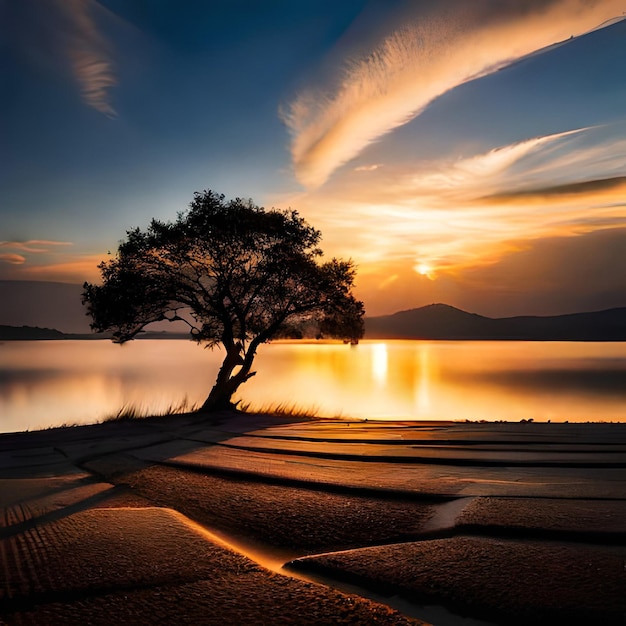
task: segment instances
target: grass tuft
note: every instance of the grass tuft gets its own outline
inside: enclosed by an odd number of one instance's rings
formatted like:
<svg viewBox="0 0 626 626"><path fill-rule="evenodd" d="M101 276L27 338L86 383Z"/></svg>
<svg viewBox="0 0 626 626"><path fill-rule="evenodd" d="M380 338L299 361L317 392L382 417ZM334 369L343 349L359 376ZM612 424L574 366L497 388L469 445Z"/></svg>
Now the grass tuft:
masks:
<svg viewBox="0 0 626 626"><path fill-rule="evenodd" d="M158 417L175 414L181 414L193 412L199 408L199 404L190 404L186 395L182 401L176 404L173 403L157 412L151 410L142 405L124 404L117 412L103 418L100 422L118 422L149 418L150 417Z"/></svg>
<svg viewBox="0 0 626 626"><path fill-rule="evenodd" d="M238 409L245 413L254 413L270 415L280 417L315 418L319 417L319 407L304 407L295 403L282 402L252 407L252 403L247 402L238 403Z"/></svg>

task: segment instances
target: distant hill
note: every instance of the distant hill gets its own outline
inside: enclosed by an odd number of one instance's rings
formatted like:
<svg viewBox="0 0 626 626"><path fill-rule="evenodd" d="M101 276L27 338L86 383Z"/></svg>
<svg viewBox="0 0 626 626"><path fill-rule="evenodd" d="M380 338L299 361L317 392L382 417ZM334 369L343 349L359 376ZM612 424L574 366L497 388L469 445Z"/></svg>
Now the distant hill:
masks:
<svg viewBox="0 0 626 626"><path fill-rule="evenodd" d="M26 326L20 326L0 325L0 341L58 340L63 339L68 340L111 339L112 333L63 333L55 329ZM136 339L191 339L190 333L172 333L164 331L145 331L137 335Z"/></svg>
<svg viewBox="0 0 626 626"><path fill-rule="evenodd" d="M445 304L434 304L424 307L400 312L390 315L365 318L365 339L383 338L398 339L500 340L609 341L626 341L626 307L602 311L554 316L523 316L504 318L490 318L467 312Z"/></svg>
<svg viewBox="0 0 626 626"><path fill-rule="evenodd" d="M85 310L81 302L82 286L77 284L37 281L20 281L0 280L0 325L27 326L45 328L54 328L66 333L90 333L89 319L85 314Z"/></svg>
<svg viewBox="0 0 626 626"><path fill-rule="evenodd" d="M0 280L0 324L17 327L26 326L37 328L57 329L63 333L80 334L93 334L90 326L91 318L86 315L86 310L81 301L83 286L78 284L38 281L22 281ZM163 330L174 333L188 334L188 327L181 322L158 322L150 326L150 331L158 332Z"/></svg>
<svg viewBox="0 0 626 626"><path fill-rule="evenodd" d="M491 318L467 312L445 304L435 304L380 317L365 317L365 339L387 338L540 340L626 341L626 307L595 312L545 317L529 316L501 318ZM76 335L93 335L81 299L82 285L39 281L18 281L0 280L0 326L29 327L34 331L4 331L15 339L16 333L28 333L30 338L59 338L58 334L42 337L41 332L73 334L64 338L83 338ZM150 326L142 338L167 338L188 337L188 328L181 322L160 322Z"/></svg>
<svg viewBox="0 0 626 626"><path fill-rule="evenodd" d="M60 339L68 338L68 337L59 331L54 329L25 326L17 327L4 325L0 325L0 341L15 340L37 340Z"/></svg>

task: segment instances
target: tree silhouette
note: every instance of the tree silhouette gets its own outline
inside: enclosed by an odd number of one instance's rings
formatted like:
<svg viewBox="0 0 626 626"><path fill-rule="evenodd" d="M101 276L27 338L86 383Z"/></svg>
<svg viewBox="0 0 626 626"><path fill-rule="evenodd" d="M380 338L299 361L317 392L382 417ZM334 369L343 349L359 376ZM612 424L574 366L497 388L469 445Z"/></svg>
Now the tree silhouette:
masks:
<svg viewBox="0 0 626 626"><path fill-rule="evenodd" d="M128 231L126 240L120 244L115 258L101 263L102 285L84 283L83 301L93 320L91 326L96 331L112 331L114 342L123 343L133 339L150 323L161 320L181 320L188 324L193 339L212 347L221 344L225 349L225 356L213 388L200 410L207 411L233 407L232 397L240 385L255 374L251 369L258 346L274 337L285 335L304 325L316 324L318 336L333 336L354 342L363 335L363 304L351 295L355 273L352 263L334 259L324 263L317 262L322 253L318 246L322 235L294 211L266 210L250 201L230 200L209 190L195 195L188 212L179 214L175 222L153 220L145 231L138 229Z"/></svg>

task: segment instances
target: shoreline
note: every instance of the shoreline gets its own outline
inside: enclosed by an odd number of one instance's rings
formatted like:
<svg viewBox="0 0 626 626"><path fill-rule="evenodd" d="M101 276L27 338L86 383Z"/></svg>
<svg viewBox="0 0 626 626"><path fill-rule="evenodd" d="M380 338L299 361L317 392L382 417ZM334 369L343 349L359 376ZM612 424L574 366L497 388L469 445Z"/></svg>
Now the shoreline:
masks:
<svg viewBox="0 0 626 626"><path fill-rule="evenodd" d="M160 423L175 425L179 421L185 424L189 422L210 423L214 418L216 427L228 416L250 420L250 424L263 424L265 419L268 427L277 422L351 423L356 425L383 426L403 425L419 427L436 426L457 426L472 425L491 426L525 424L539 426L577 425L598 426L614 425L619 427L626 425L626 421L612 420L591 420L579 421L525 418L517 420L453 419L372 418L351 417L338 415L333 416L308 415L305 410L288 413L275 413L260 411L238 411L222 411L219 417L212 418L210 415L192 411L188 412L151 415L138 415L134 417L106 417L95 422L83 423L66 423L25 430L0 432L0 447L4 438L36 436L46 433L55 433L63 435L79 429L106 428L112 424L123 424L142 423L156 426Z"/></svg>
<svg viewBox="0 0 626 626"><path fill-rule="evenodd" d="M274 623L315 624L347 623L404 624L431 616L432 623L464 624L467 617L495 624L548 624L556 622L621 624L626 613L626 423L368 421L272 417L267 415L223 413L208 420L196 413L0 435L0 492L4 513L0 530L7 567L1 576L5 623L101 623L105 614L123 623L166 623L173 618L173 597L182 623L266 623L261 616L274 616ZM218 545L206 530L276 556L273 572ZM384 595L397 596L417 607L410 618L380 603ZM420 605L440 605L453 612L443 619L439 613L419 613ZM321 575L325 585L307 582ZM354 589L377 600L355 595ZM341 592L347 582L352 594Z"/></svg>

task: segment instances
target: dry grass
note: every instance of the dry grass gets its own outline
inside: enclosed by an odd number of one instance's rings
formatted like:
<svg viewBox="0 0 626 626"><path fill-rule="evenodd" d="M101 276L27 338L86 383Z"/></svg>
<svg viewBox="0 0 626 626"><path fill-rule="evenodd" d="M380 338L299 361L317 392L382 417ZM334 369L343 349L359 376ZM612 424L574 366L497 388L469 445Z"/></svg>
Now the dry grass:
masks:
<svg viewBox="0 0 626 626"><path fill-rule="evenodd" d="M199 410L199 404L190 404L186 396L180 403L170 405L156 412L143 405L127 404L123 405L117 412L103 418L100 422L128 421L175 414L191 413ZM279 417L309 419L321 417L319 407L313 406L303 406L296 403L283 402L255 405L249 402L238 402L236 410L246 413L252 413L268 415ZM338 414L331 417L335 419L344 419L342 415Z"/></svg>
<svg viewBox="0 0 626 626"><path fill-rule="evenodd" d="M253 407L251 403L243 402L237 405L239 410L246 413L254 413L263 414L281 417L314 418L319 417L319 408L314 406L312 407L304 407L295 403L290 403L286 402L267 404Z"/></svg>
<svg viewBox="0 0 626 626"><path fill-rule="evenodd" d="M173 403L156 412L147 408L142 405L124 404L117 412L103 418L100 422L129 421L139 419L143 419L151 417L156 417L175 414L180 414L193 412L198 409L199 404L191 404L185 395L182 401L176 404Z"/></svg>

